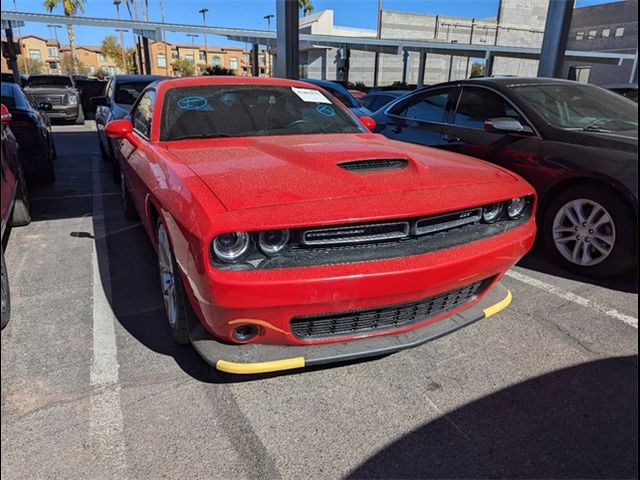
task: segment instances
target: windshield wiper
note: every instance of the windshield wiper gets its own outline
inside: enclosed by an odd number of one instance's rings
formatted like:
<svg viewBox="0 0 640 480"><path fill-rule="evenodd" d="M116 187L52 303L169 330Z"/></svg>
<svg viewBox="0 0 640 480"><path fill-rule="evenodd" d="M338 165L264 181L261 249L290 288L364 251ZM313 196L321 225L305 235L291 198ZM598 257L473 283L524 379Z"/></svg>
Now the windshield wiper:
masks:
<svg viewBox="0 0 640 480"><path fill-rule="evenodd" d="M612 131L613 130L605 129L594 125L590 125L581 129L584 131L592 132L607 133L611 133Z"/></svg>
<svg viewBox="0 0 640 480"><path fill-rule="evenodd" d="M172 138L168 141L173 141L189 139L193 139L212 138L210 139L219 138L225 138L234 137L234 135L227 134L223 133L213 133L211 134L192 134L180 136L178 137Z"/></svg>

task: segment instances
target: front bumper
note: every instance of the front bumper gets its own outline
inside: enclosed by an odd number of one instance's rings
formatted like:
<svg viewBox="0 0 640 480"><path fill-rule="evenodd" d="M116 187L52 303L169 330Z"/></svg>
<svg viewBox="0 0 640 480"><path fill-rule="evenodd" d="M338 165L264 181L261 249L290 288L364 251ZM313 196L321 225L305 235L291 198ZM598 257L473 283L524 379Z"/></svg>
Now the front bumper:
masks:
<svg viewBox="0 0 640 480"><path fill-rule="evenodd" d="M79 106L70 106L68 107L54 107L54 109L50 111L46 112L47 116L52 119L74 120L78 117L79 113Z"/></svg>
<svg viewBox="0 0 640 480"><path fill-rule="evenodd" d="M465 310L418 328L400 333L364 338L345 342L298 346L290 346L259 344L234 345L221 342L206 331L197 319L191 318L189 333L193 345L206 362L223 372L235 374L257 374L302 368L308 366L318 365L383 355L418 346L429 341L434 340L499 312L509 305L512 297L510 291L498 283L477 302Z"/></svg>

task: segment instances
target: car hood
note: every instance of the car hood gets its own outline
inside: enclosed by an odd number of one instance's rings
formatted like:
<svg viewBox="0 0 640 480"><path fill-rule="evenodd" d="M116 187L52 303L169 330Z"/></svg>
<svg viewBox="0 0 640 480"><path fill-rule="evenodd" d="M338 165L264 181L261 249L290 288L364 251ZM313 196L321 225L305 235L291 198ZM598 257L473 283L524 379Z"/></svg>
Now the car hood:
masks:
<svg viewBox="0 0 640 480"><path fill-rule="evenodd" d="M188 166L211 190L228 210L236 210L311 201L407 192L421 190L436 193L453 186L474 186L504 182L517 182L522 180L507 171L481 161L449 152L389 140L378 134L331 134L327 135L302 135L232 138L171 142L163 144L174 160ZM343 162L372 159L406 159L408 164L404 168L367 171L349 171L337 165ZM489 193L487 203L493 201Z"/></svg>

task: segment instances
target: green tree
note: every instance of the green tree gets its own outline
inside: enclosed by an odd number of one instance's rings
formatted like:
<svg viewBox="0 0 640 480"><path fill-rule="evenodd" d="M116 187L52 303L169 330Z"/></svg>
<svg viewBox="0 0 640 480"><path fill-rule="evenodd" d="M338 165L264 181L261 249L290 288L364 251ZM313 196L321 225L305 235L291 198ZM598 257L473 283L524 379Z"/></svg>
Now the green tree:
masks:
<svg viewBox="0 0 640 480"><path fill-rule="evenodd" d="M235 76L235 72L232 70L216 65L214 66L205 67L204 70L203 75L218 75L231 76Z"/></svg>
<svg viewBox="0 0 640 480"><path fill-rule="evenodd" d="M471 69L470 76L471 78L484 76L484 65L480 63L473 63Z"/></svg>
<svg viewBox="0 0 640 480"><path fill-rule="evenodd" d="M115 36L109 35L103 38L100 49L103 54L107 55L115 64L119 69L123 71L127 71L127 66L123 62L123 51L122 47L118 42Z"/></svg>
<svg viewBox="0 0 640 480"><path fill-rule="evenodd" d="M301 12L302 10L303 16L305 16L310 13L313 12L314 8L311 0L298 0L298 7Z"/></svg>
<svg viewBox="0 0 640 480"><path fill-rule="evenodd" d="M137 57L137 52L135 47L129 47L126 51L126 55L127 63L129 67L128 72L132 74L138 74L138 68L136 59Z"/></svg>
<svg viewBox="0 0 640 480"><path fill-rule="evenodd" d="M86 75L90 74L90 69L85 64L78 60L74 61L73 60L70 54L67 54L62 57L61 68L63 73L68 74L73 74Z"/></svg>
<svg viewBox="0 0 640 480"><path fill-rule="evenodd" d="M173 70L177 75L182 77L191 76L195 75L195 66L193 61L182 58L177 58L172 64Z"/></svg>
<svg viewBox="0 0 640 480"><path fill-rule="evenodd" d="M74 16L78 12L84 12L84 0L45 0L44 5L45 9L51 12L58 6L62 6L65 16ZM77 60L74 26L68 23L67 30L71 54L72 68L72 72L76 74L80 72L76 69Z"/></svg>
<svg viewBox="0 0 640 480"><path fill-rule="evenodd" d="M34 75L46 73L45 63L43 61L27 57L24 59L24 63L25 71L29 71L29 75Z"/></svg>

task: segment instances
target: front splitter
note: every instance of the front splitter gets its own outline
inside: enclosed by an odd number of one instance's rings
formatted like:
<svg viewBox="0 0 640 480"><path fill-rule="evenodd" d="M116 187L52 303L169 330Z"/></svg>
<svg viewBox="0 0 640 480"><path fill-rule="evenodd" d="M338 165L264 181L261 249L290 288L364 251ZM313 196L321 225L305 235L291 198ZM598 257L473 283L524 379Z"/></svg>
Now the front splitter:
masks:
<svg viewBox="0 0 640 480"><path fill-rule="evenodd" d="M358 359L383 355L418 346L456 331L478 321L491 316L506 308L511 302L511 292L498 283L477 302L463 311L416 329L401 333L383 335L344 342L303 346L290 346L255 344L238 345L222 343L206 331L197 319L191 323L189 333L192 344L205 361L221 371L234 374L256 374L296 369L310 366Z"/></svg>

